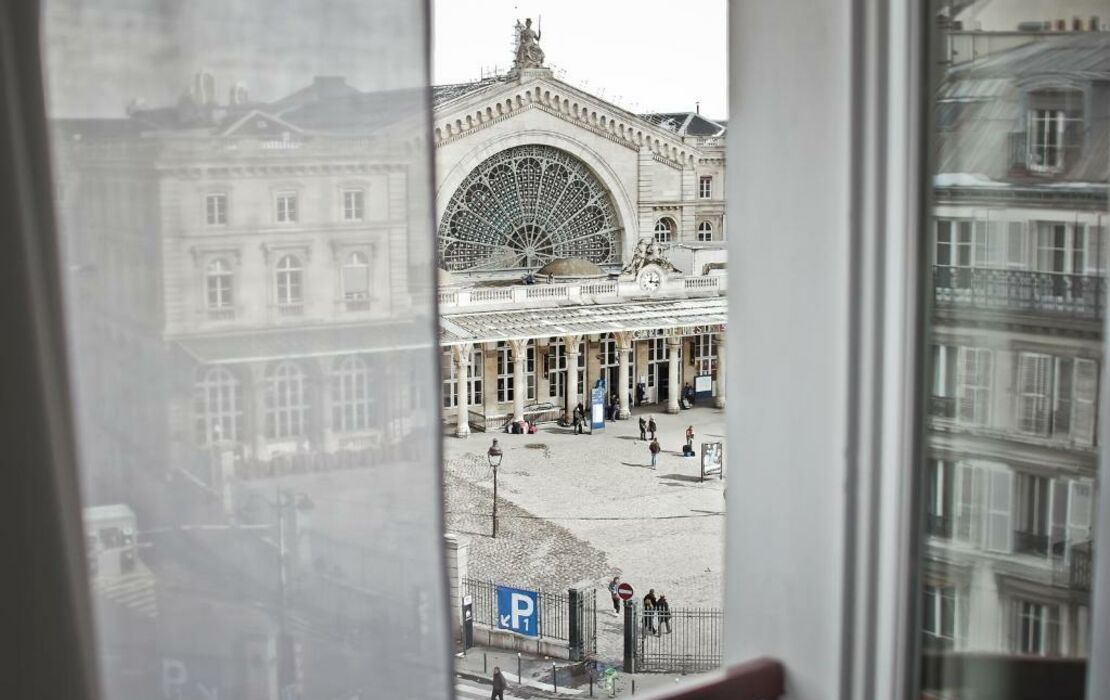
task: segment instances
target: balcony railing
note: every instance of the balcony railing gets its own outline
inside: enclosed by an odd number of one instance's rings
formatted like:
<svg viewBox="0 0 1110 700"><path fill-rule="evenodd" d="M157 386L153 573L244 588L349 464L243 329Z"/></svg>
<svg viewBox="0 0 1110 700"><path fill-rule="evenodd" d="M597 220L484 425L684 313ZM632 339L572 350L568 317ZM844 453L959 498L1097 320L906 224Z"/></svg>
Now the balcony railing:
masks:
<svg viewBox="0 0 1110 700"><path fill-rule="evenodd" d="M934 299L938 307L959 307L1054 314L1098 321L1103 315L1102 297L1105 293L1105 281L1103 277L1018 270L934 266Z"/></svg>
<svg viewBox="0 0 1110 700"><path fill-rule="evenodd" d="M927 514L926 525L927 533L932 536L944 538L950 538L952 534L952 521L950 516L946 515L939 515L930 513Z"/></svg>
<svg viewBox="0 0 1110 700"><path fill-rule="evenodd" d="M1090 540L1073 546L1071 550L1071 558L1069 570L1069 587L1077 590L1090 591L1092 582L1092 546Z"/></svg>
<svg viewBox="0 0 1110 700"><path fill-rule="evenodd" d="M929 402L929 416L937 418L954 419L956 416L956 411L957 403L954 397L931 396Z"/></svg>
<svg viewBox="0 0 1110 700"><path fill-rule="evenodd" d="M1025 553L1046 556L1049 551L1049 539L1048 535L1041 535L1018 530L1013 533L1014 536L1013 543L1015 553Z"/></svg>
<svg viewBox="0 0 1110 700"><path fill-rule="evenodd" d="M599 281L522 285L489 288L469 287L440 289L438 293L439 307L446 312L465 309L567 304L596 303L609 303L624 299L642 299L647 294L635 280L603 280ZM723 276L673 276L664 282L654 295L665 298L669 296L714 296L727 292L727 278Z"/></svg>

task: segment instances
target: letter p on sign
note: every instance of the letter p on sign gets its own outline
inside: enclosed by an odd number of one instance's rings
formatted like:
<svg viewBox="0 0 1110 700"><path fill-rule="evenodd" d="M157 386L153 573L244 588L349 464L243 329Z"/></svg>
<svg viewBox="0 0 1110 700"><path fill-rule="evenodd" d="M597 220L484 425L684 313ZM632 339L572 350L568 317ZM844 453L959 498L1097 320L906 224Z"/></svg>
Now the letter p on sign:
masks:
<svg viewBox="0 0 1110 700"><path fill-rule="evenodd" d="M498 614L498 628L508 630L525 636L534 637L539 637L538 620L539 606L537 592L502 586L497 586Z"/></svg>

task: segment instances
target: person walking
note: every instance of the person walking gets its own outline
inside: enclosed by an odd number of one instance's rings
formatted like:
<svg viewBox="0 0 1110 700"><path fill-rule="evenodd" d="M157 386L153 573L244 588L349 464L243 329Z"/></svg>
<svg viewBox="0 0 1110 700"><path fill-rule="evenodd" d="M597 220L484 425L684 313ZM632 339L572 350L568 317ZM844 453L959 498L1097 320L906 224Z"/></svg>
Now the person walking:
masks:
<svg viewBox="0 0 1110 700"><path fill-rule="evenodd" d="M658 617L658 633L656 634L661 635L665 624L669 635L671 632L669 604L664 594L660 593L656 602L655 606Z"/></svg>
<svg viewBox="0 0 1110 700"><path fill-rule="evenodd" d="M507 687L507 683L499 667L494 667L493 671L491 700L504 700L504 693Z"/></svg>
<svg viewBox="0 0 1110 700"><path fill-rule="evenodd" d="M583 427L585 419L585 411L582 403L580 401L575 408L573 414L573 420L574 430L576 434L584 434Z"/></svg>
<svg viewBox="0 0 1110 700"><path fill-rule="evenodd" d="M649 417L648 426L648 431L650 432L652 441L656 438L657 426L656 422L653 415Z"/></svg>
<svg viewBox="0 0 1110 700"><path fill-rule="evenodd" d="M614 610L613 613L615 616L619 616L620 608L620 597L618 591L618 587L620 582L618 576L614 576L609 584L608 589L611 595Z"/></svg>
<svg viewBox="0 0 1110 700"><path fill-rule="evenodd" d="M655 623L656 607L656 599L653 589L649 589L649 593L643 597L643 633L657 634Z"/></svg>
<svg viewBox="0 0 1110 700"><path fill-rule="evenodd" d="M661 446L657 439L653 437L649 445L649 451L651 455L651 467L654 469L657 465L657 457L661 450Z"/></svg>

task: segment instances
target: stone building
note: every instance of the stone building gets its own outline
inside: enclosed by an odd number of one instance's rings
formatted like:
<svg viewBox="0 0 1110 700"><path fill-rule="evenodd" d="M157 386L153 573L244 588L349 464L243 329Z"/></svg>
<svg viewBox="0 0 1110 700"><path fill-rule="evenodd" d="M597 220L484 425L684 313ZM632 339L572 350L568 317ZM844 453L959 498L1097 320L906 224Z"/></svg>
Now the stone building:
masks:
<svg viewBox="0 0 1110 700"><path fill-rule="evenodd" d="M959 650L1045 655L1084 656L1089 635L1092 531L1098 443L1095 418L1104 344L1107 190L1110 168L1110 45L1100 33L1080 33L1037 40L950 68L938 101L933 255L932 382L928 424L927 559L924 626L927 643Z"/></svg>
<svg viewBox="0 0 1110 700"><path fill-rule="evenodd" d="M413 377L428 370L416 352L407 367L372 362L375 349L409 348L432 309L410 309L413 298L439 283L444 418L453 434L498 429L514 416L554 420L604 378L626 417L636 399L677 412L679 389L688 383L703 401L723 403L724 257L724 126L695 113L635 115L554 78L535 43L509 75L434 89L432 97L404 91L362 93L340 77L319 77L303 89L273 102L254 102L244 84L233 83L225 102L213 76L199 73L175 107L132 108L126 118L55 122L56 169L78 327L75 345L87 406L110 407L88 419L90 453L105 456L89 473L108 476L104 488L123 501L139 474L164 473L227 500L225 486L231 479L400 459L409 433L436 427L413 424ZM434 186L438 237L431 236L431 214L419 205ZM434 144L435 175L425 157L428 140ZM439 259L439 278L426 261Z"/></svg>

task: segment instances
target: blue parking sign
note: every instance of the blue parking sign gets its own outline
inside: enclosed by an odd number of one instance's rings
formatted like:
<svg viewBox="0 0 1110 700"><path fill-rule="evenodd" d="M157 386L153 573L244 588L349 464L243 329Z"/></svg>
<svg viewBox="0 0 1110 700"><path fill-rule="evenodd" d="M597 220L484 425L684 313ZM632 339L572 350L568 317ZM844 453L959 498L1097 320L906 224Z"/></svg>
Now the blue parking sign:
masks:
<svg viewBox="0 0 1110 700"><path fill-rule="evenodd" d="M529 637L538 637L539 598L537 592L520 589L497 585L498 628L508 630Z"/></svg>

